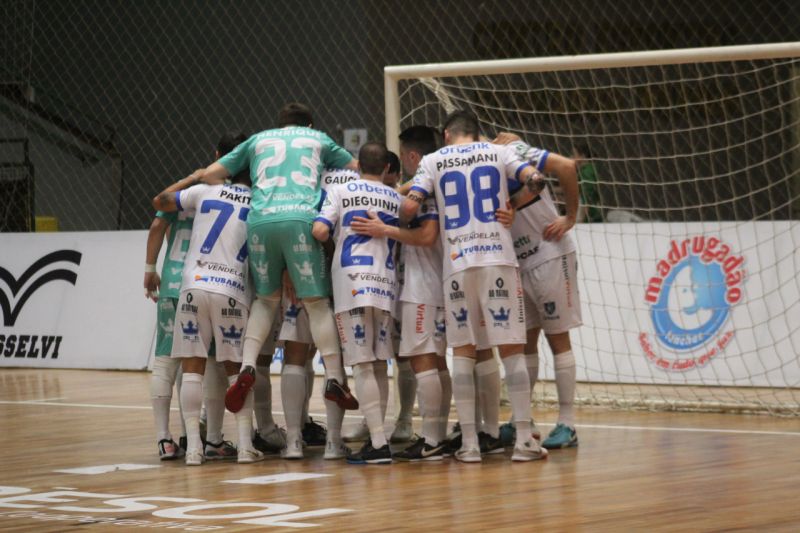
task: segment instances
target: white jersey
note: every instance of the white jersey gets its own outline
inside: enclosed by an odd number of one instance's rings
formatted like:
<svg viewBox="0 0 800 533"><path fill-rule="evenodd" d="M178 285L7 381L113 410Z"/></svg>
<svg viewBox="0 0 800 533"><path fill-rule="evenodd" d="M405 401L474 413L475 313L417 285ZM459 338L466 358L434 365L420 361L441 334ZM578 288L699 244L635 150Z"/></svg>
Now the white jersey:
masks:
<svg viewBox="0 0 800 533"><path fill-rule="evenodd" d="M569 232L558 241L547 241L542 238L542 234L545 228L560 215L548 188L544 189L537 198L528 204L517 209L513 225L511 229L515 251L521 270L529 270L543 263L570 253L576 250L575 242ZM539 170L543 170L549 151L533 147L521 141L517 141L508 145L522 158L528 161Z"/></svg>
<svg viewBox="0 0 800 533"><path fill-rule="evenodd" d="M321 191L321 196L319 206L320 210L327 196L327 190L334 185L346 183L360 179L360 175L357 171L349 169L341 169L325 168L320 177Z"/></svg>
<svg viewBox="0 0 800 533"><path fill-rule="evenodd" d="M440 307L444 305L442 285L442 250L441 241L437 239L433 246L427 247L415 246L403 244L401 248L401 260L403 264L404 278L399 301L422 304L428 304ZM410 224L411 228L419 227L424 220L439 219L435 198L427 197L421 206L418 214Z"/></svg>
<svg viewBox="0 0 800 533"><path fill-rule="evenodd" d="M510 232L496 219L495 210L506 205L509 195L508 180L516 180L519 172L529 164L522 160L507 146L495 145L485 142L472 143L446 146L422 159L411 189L435 196L439 213L441 241L443 248L443 278L448 279L452 274L472 267L498 265L518 266Z"/></svg>
<svg viewBox="0 0 800 533"><path fill-rule="evenodd" d="M395 190L379 182L358 179L352 182L332 186L328 191L327 197L316 220L326 223L334 231L333 236L336 242L336 249L333 260L332 273L335 312L339 313L360 307L373 307L394 313L397 288L393 249L395 241L384 238L375 238L355 233L350 226L354 216L368 217L367 211L375 212L385 223L394 225L398 224L399 210L401 198Z"/></svg>
<svg viewBox="0 0 800 533"><path fill-rule="evenodd" d="M196 289L222 294L234 299L249 308L252 297L248 281L247 241L247 217L250 210L251 191L249 187L241 185L208 185L200 184L176 193L176 199L179 209L196 211L189 247L186 256L181 290Z"/></svg>

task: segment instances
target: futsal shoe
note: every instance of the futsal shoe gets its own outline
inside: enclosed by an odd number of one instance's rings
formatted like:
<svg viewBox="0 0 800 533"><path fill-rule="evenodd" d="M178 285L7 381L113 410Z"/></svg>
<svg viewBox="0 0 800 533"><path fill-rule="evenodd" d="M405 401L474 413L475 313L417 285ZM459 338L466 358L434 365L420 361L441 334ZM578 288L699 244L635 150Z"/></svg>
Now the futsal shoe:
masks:
<svg viewBox="0 0 800 533"><path fill-rule="evenodd" d="M559 422L542 444L543 447L549 449L559 449L579 446L576 430Z"/></svg>
<svg viewBox="0 0 800 533"><path fill-rule="evenodd" d="M390 438L390 442L393 443L406 442L411 440L413 436L413 428L411 420L402 420L398 419Z"/></svg>
<svg viewBox="0 0 800 533"><path fill-rule="evenodd" d="M467 463L478 463L482 462L481 453L478 448L467 448L463 447L454 453L454 457L459 461Z"/></svg>
<svg viewBox="0 0 800 533"><path fill-rule="evenodd" d="M357 453L353 454L352 453L347 456L347 462L350 464L392 464L392 454L389 445L387 444L376 450L372 445L371 440L368 440Z"/></svg>
<svg viewBox="0 0 800 533"><path fill-rule="evenodd" d="M333 460L342 459L352 454L352 450L348 447L342 442L338 442L328 441L326 444L323 460Z"/></svg>
<svg viewBox="0 0 800 533"><path fill-rule="evenodd" d="M548 455L548 451L539 445L536 440L531 439L526 442L515 446L510 460L517 462L524 462L536 460L546 459Z"/></svg>
<svg viewBox="0 0 800 533"><path fill-rule="evenodd" d="M179 446L181 449L181 456L183 456L188 448L188 437L185 435L183 435L179 437Z"/></svg>
<svg viewBox="0 0 800 533"><path fill-rule="evenodd" d="M499 437L504 446L514 446L516 439L516 429L513 422L509 422L501 425L499 429ZM531 420L532 438L541 443L541 433L533 420Z"/></svg>
<svg viewBox="0 0 800 533"><path fill-rule="evenodd" d="M185 461L186 466L197 466L202 465L205 460L202 450L198 449L186 450Z"/></svg>
<svg viewBox="0 0 800 533"><path fill-rule="evenodd" d="M339 407L345 410L355 410L359 408L359 403L355 397L352 394L346 384L341 384L335 379L332 378L327 380L325 389L324 398L327 400L335 402Z"/></svg>
<svg viewBox="0 0 800 533"><path fill-rule="evenodd" d="M452 433L447 436L444 443L443 453L444 457L449 457L454 455L462 446L462 434L459 432L455 433Z"/></svg>
<svg viewBox="0 0 800 533"><path fill-rule="evenodd" d="M264 434L263 437L257 430L255 433L252 441L254 448L266 454L274 454L279 453L286 445L286 437L285 430L276 425L272 430Z"/></svg>
<svg viewBox="0 0 800 533"><path fill-rule="evenodd" d="M254 383L255 379L255 369L250 366L246 366L241 371L237 378L236 382L229 387L226 393L225 400L225 405L228 410L233 413L239 412L242 408L245 402L246 398Z"/></svg>
<svg viewBox="0 0 800 533"><path fill-rule="evenodd" d="M299 439L292 439L294 440L289 440L284 448L281 452L281 457L285 459L292 460L296 460L303 459L304 455L303 450L303 442Z"/></svg>
<svg viewBox="0 0 800 533"><path fill-rule="evenodd" d="M504 453L504 446L500 439L496 438L485 432L482 431L478 433L479 446L481 454L486 455Z"/></svg>
<svg viewBox="0 0 800 533"><path fill-rule="evenodd" d="M237 458L237 464L248 464L258 462L264 460L265 456L263 453L255 449L251 448L240 447L238 451Z"/></svg>
<svg viewBox="0 0 800 533"><path fill-rule="evenodd" d="M204 453L206 460L216 460L235 459L238 455L238 449L229 441L222 440L221 442L215 444L208 441L205 445Z"/></svg>
<svg viewBox="0 0 800 533"><path fill-rule="evenodd" d="M427 461L438 461L443 459L444 455L443 451L445 446L443 443L433 446L427 443L424 437L419 437L412 445L401 451L393 454L393 458L400 461L408 461L412 462Z"/></svg>
<svg viewBox="0 0 800 533"><path fill-rule="evenodd" d="M327 436L327 432L326 428L309 417L309 421L303 426L302 433L302 439L306 446L323 446L326 444Z"/></svg>
<svg viewBox="0 0 800 533"><path fill-rule="evenodd" d="M184 455L183 449L171 439L163 439L158 442L157 447L158 447L160 460L164 461L178 459Z"/></svg>
<svg viewBox="0 0 800 533"><path fill-rule="evenodd" d="M368 427L364 418L362 418L359 424L354 429L350 430L347 434L343 435L343 439L345 442L364 441L368 440L370 435Z"/></svg>

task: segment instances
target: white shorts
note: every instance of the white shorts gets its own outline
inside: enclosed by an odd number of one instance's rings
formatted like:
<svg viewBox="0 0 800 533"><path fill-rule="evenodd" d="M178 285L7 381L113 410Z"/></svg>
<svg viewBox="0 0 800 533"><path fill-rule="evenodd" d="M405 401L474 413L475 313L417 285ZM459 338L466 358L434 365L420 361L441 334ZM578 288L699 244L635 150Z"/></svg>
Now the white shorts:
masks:
<svg viewBox="0 0 800 533"><path fill-rule="evenodd" d="M577 280L577 258L574 252L545 262L521 274L525 299L526 329L541 328L545 334L563 333L582 324L581 308Z"/></svg>
<svg viewBox="0 0 800 533"><path fill-rule="evenodd" d="M524 344L526 339L523 293L517 267L509 266L488 266L484 267L474 267L454 274L444 281L446 332L448 346L456 347L473 344L479 350L487 349L495 346L513 344Z"/></svg>
<svg viewBox="0 0 800 533"><path fill-rule="evenodd" d="M434 305L405 302L401 302L402 324L402 332L399 350L399 357L406 357L425 354L435 354L441 356L445 355L447 345L445 335L445 309Z"/></svg>
<svg viewBox="0 0 800 533"><path fill-rule="evenodd" d="M279 339L282 341L290 341L307 344L312 344L313 342L310 330L308 315L303 305L299 303L296 305L284 298L283 313L283 322L280 330Z"/></svg>
<svg viewBox="0 0 800 533"><path fill-rule="evenodd" d="M208 350L213 337L216 347L216 358L218 362L224 361L241 362L244 333L249 314L248 308L234 299L224 295L196 289L192 289L181 292L175 316L172 357L198 357L207 358Z"/></svg>
<svg viewBox="0 0 800 533"><path fill-rule="evenodd" d="M392 343L392 332L394 320L390 312L372 307L361 307L336 314L336 322L342 348L344 364L350 366L361 363L391 359L394 353Z"/></svg>

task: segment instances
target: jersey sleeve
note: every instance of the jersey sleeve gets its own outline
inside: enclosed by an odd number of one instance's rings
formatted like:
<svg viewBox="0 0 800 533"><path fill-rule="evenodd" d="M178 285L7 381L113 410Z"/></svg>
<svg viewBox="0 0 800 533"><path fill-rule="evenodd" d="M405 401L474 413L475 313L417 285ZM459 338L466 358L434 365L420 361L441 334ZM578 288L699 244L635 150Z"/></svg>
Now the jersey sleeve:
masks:
<svg viewBox="0 0 800 533"><path fill-rule="evenodd" d="M527 161L539 171L543 171L547 158L549 155L549 151L536 147L531 146L523 141L515 141L515 142L508 144L520 158Z"/></svg>
<svg viewBox="0 0 800 533"><path fill-rule="evenodd" d="M439 215L437 205L434 196L430 196L425 199L419 210L418 214L415 220L417 222L421 222L425 220L438 220Z"/></svg>
<svg viewBox="0 0 800 533"><path fill-rule="evenodd" d="M512 146L507 145L500 147L500 157L510 183L509 182L509 187L513 181L518 181L520 173L526 167L530 166L530 163L524 158L520 156L518 151Z"/></svg>
<svg viewBox="0 0 800 533"><path fill-rule="evenodd" d="M428 197L434 192L434 174L432 160L431 156L426 154L420 162L417 172L414 177L411 189L413 191L417 191Z"/></svg>
<svg viewBox="0 0 800 533"><path fill-rule="evenodd" d="M164 220L171 225L177 221L178 217L177 212L169 212L157 211L155 215L156 218L160 218Z"/></svg>
<svg viewBox="0 0 800 533"><path fill-rule="evenodd" d="M326 197L321 207L319 215L315 218L314 222L319 221L325 223L330 229L332 231L338 221L338 195L338 187L334 186L328 188Z"/></svg>
<svg viewBox="0 0 800 533"><path fill-rule="evenodd" d="M205 184L198 184L183 190L175 192L175 197L178 210L183 211L195 211L200 199L207 190L208 190L209 186Z"/></svg>
<svg viewBox="0 0 800 533"><path fill-rule="evenodd" d="M322 162L325 167L338 169L343 168L353 159L352 155L336 143L326 135L323 143Z"/></svg>
<svg viewBox="0 0 800 533"><path fill-rule="evenodd" d="M229 153L218 160L218 161L228 172L231 176L235 176L250 166L250 156L252 152L251 148L254 142L255 136L251 136L250 138L240 144Z"/></svg>

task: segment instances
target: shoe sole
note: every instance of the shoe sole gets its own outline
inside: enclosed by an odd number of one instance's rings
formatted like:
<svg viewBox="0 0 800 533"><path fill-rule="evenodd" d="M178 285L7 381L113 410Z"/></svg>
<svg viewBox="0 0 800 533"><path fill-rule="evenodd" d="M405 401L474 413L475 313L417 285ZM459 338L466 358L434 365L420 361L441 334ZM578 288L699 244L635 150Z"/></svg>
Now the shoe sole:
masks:
<svg viewBox="0 0 800 533"><path fill-rule="evenodd" d="M239 412L243 406L247 396L253 385L255 380L254 376L248 373L242 373L237 377L237 381L227 390L225 397L225 405L228 410L233 413Z"/></svg>
<svg viewBox="0 0 800 533"><path fill-rule="evenodd" d="M457 461L464 463L469 463L473 464L476 463L481 463L483 459L479 458L464 458L456 456L454 456Z"/></svg>
<svg viewBox="0 0 800 533"><path fill-rule="evenodd" d="M542 447L550 450L554 450L578 447L578 443L577 439L567 443L559 445L555 445L542 443Z"/></svg>
<svg viewBox="0 0 800 533"><path fill-rule="evenodd" d="M324 398L337 404L341 408L345 410L357 410L359 407L359 403L356 398L351 395L347 396L343 394L335 393L336 392L330 393L326 390L324 394Z"/></svg>
<svg viewBox="0 0 800 533"><path fill-rule="evenodd" d="M501 448L496 448L491 450L485 451L481 451L481 455L488 455L501 454L505 452L505 448L503 447L499 447Z"/></svg>
<svg viewBox="0 0 800 533"><path fill-rule="evenodd" d="M240 464L250 464L262 461L266 458L262 454L261 456L255 457L247 457L241 458L237 457L237 463Z"/></svg>
<svg viewBox="0 0 800 533"><path fill-rule="evenodd" d="M524 451L520 452L518 456L516 451L511 455L511 460L515 462L527 462L546 459L548 456L548 450L542 447L539 454L532 454L528 452Z"/></svg>
<svg viewBox="0 0 800 533"><path fill-rule="evenodd" d="M238 460L238 456L236 455L224 456L212 456L206 455L204 456L206 461L212 461L233 460Z"/></svg>

